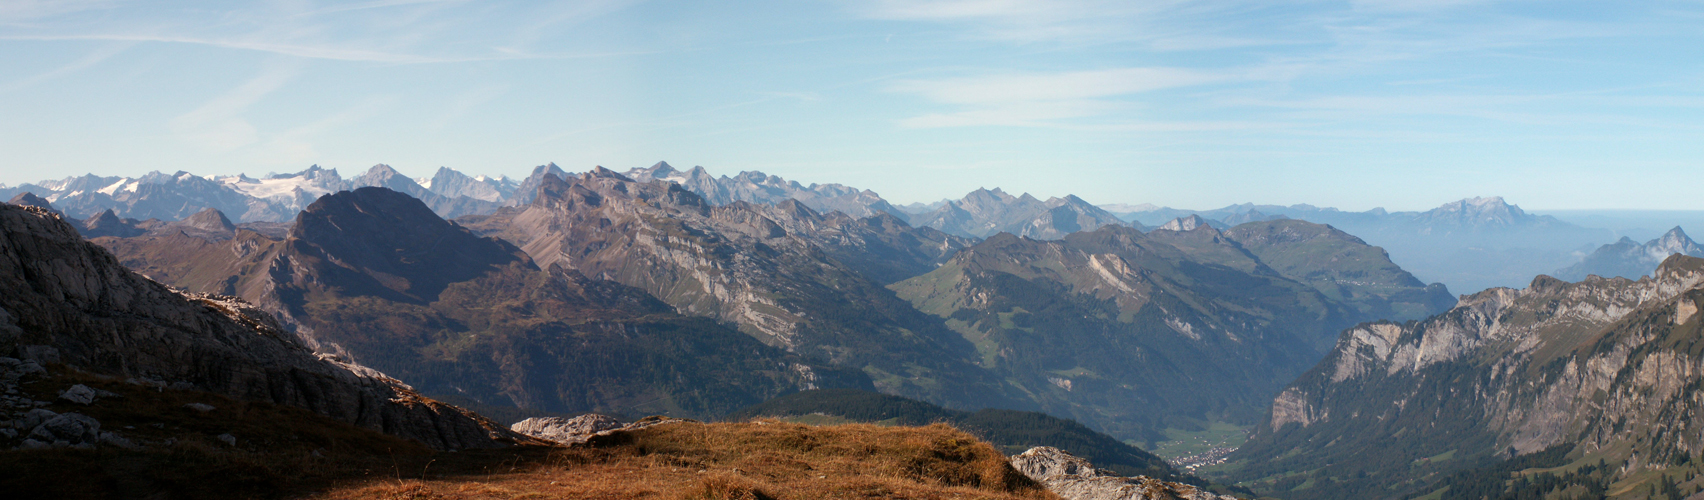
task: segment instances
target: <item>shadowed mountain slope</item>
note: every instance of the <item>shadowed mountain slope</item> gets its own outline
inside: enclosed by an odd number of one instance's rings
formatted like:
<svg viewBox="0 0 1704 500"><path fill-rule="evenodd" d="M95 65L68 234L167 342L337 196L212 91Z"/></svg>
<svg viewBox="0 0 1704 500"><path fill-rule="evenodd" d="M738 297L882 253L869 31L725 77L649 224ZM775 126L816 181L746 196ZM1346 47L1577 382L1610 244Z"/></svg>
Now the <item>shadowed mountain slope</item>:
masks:
<svg viewBox="0 0 1704 500"><path fill-rule="evenodd" d="M348 423L419 441L440 450L504 446L524 439L472 413L422 397L396 380L363 367L318 357L291 338L271 317L231 297L183 294L125 269L106 251L87 242L58 217L38 208L0 205L0 306L0 351L50 363L62 363L90 372L212 392L240 400L261 401L307 409Z"/></svg>

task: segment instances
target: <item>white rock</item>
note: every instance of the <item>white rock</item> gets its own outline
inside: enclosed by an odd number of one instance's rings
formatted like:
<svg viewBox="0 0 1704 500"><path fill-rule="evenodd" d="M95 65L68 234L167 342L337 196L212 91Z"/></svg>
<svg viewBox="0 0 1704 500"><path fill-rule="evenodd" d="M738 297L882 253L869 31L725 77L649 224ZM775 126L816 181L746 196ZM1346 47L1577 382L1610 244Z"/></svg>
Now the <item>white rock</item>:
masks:
<svg viewBox="0 0 1704 500"><path fill-rule="evenodd" d="M73 403L86 406L92 404L95 400L97 396L96 392L85 385L77 384L63 391L59 395L59 399Z"/></svg>
<svg viewBox="0 0 1704 500"><path fill-rule="evenodd" d="M598 433L622 428L625 424L613 417L596 414L587 414L567 419L557 417L542 417L528 418L511 426L512 431L564 444L582 443Z"/></svg>

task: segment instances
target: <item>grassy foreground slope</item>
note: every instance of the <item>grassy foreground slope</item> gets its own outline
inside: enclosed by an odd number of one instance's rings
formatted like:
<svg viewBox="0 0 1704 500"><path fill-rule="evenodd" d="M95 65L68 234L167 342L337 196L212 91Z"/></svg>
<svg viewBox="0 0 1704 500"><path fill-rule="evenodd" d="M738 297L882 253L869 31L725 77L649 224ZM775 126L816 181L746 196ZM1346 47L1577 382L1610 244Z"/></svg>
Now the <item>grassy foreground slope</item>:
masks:
<svg viewBox="0 0 1704 500"><path fill-rule="evenodd" d="M1176 481L1191 479L1181 475L1163 460L1154 455L1073 421L1040 413L997 409L986 409L973 412L949 409L928 403L894 396L852 389L826 389L801 392L779 397L734 413L725 418L730 421L764 417L793 417L823 415L852 421L907 426L947 423L988 441L1008 454L1016 454L1035 446L1052 446L1089 460L1097 466L1127 475L1142 475Z"/></svg>
<svg viewBox="0 0 1704 500"><path fill-rule="evenodd" d="M599 438L575 448L524 446L506 449L434 452L424 446L295 408L233 400L205 392L153 388L55 367L56 378L23 383L19 393L35 399L54 400L48 410L84 413L131 437L142 449L0 450L0 490L5 498L31 499L178 498L355 498L418 499L609 498L631 499L728 498L732 499L915 498L1048 499L1055 497L1010 467L998 449L948 425L897 427L858 425L816 427L772 421L734 424L671 423ZM113 393L90 407L53 399L63 386L76 382ZM209 404L217 409L205 413L184 407L189 403ZM220 442L220 434L234 436L236 445Z"/></svg>
<svg viewBox="0 0 1704 500"><path fill-rule="evenodd" d="M944 424L915 427L882 427L869 425L818 427L774 421L706 424L685 421L600 437L583 446L499 458L486 473L423 473L417 468L398 478L355 481L309 497L327 499L405 498L509 499L513 498L740 499L911 498L1051 499L1058 498L1010 466L1005 457L990 445Z"/></svg>

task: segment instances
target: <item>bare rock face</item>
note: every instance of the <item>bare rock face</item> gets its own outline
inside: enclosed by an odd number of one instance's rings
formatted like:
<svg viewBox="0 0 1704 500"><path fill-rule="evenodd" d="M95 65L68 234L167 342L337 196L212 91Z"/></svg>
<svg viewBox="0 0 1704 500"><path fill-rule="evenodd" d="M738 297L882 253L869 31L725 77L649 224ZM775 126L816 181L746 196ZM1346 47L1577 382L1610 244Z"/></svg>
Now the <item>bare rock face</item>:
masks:
<svg viewBox="0 0 1704 500"><path fill-rule="evenodd" d="M1367 478L1342 490L1390 484L1423 475L1443 476L1463 467L1561 448L1573 458L1589 454L1615 462L1624 474L1663 469L1696 460L1704 446L1704 421L1695 417L1704 397L1697 389L1704 381L1704 354L1697 347L1704 330L1696 312L1704 299L1704 260L1677 254L1668 256L1651 276L1638 279L1589 277L1572 283L1541 275L1523 290L1497 288L1464 297L1454 309L1419 322L1369 322L1344 331L1333 353L1286 388L1273 402L1269 419L1233 457L1269 470L1311 470L1301 464L1319 464L1316 477ZM1318 490L1315 499L1343 493L1333 490ZM1447 453L1451 460L1429 459Z"/></svg>
<svg viewBox="0 0 1704 500"><path fill-rule="evenodd" d="M904 231L898 219L876 220L821 215L796 202L770 207L740 201L718 207L678 184L660 181L640 182L602 168L567 179L543 174L534 201L519 210L498 214L481 223L487 231L515 243L540 266L560 265L647 291L687 315L710 317L729 323L767 344L873 373L894 374L878 378L877 386L884 391L958 407L1021 406L1016 388L974 366L975 346L937 320L917 311L873 279L930 267L947 252L937 249L963 241L934 231ZM894 261L916 262L910 271L876 265L856 268L834 257L874 246Z"/></svg>
<svg viewBox="0 0 1704 500"><path fill-rule="evenodd" d="M1035 447L1011 458L1012 466L1032 479L1044 484L1054 493L1068 500L1214 500L1235 498L1220 495L1185 484L1160 480L1144 476L1122 477L1111 472L1094 468L1088 461L1052 447Z"/></svg>
<svg viewBox="0 0 1704 500"><path fill-rule="evenodd" d="M106 250L85 241L72 226L41 208L0 205L0 352L31 362L64 364L92 373L150 381L242 399L299 407L363 427L414 440L441 450L500 447L529 440L473 413L420 396L398 381L365 367L317 357L281 329L275 319L237 298L200 294L185 294L127 270Z"/></svg>
<svg viewBox="0 0 1704 500"><path fill-rule="evenodd" d="M522 434L563 444L583 443L593 436L601 432L621 429L626 425L617 418L598 414L586 414L571 418L549 417L528 418L511 426L511 430Z"/></svg>

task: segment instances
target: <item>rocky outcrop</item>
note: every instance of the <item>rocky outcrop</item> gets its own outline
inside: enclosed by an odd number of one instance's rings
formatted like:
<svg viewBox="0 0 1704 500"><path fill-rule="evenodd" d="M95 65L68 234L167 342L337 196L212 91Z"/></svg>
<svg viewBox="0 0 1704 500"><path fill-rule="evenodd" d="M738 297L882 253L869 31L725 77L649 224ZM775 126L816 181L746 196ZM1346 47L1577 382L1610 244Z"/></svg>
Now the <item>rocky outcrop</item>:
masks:
<svg viewBox="0 0 1704 500"><path fill-rule="evenodd" d="M1673 254L1651 276L1637 280L1593 277L1573 284L1542 275L1523 290L1497 288L1465 297L1453 310L1418 322L1364 324L1344 331L1331 355L1284 390L1273 402L1269 419L1231 459L1257 464L1245 469L1256 476L1277 471L1313 470L1320 477L1363 478L1371 484L1387 485L1560 447L1572 449L1571 459L1587 455L1619 461L1624 475L1698 460L1704 449L1704 424L1694 417L1704 398L1695 388L1704 383L1704 355L1697 348L1703 324L1696 313L1704 298L1704 260ZM1355 491L1363 486L1351 480L1315 483ZM1322 490L1295 496L1320 499L1343 493L1339 490Z"/></svg>
<svg viewBox="0 0 1704 500"><path fill-rule="evenodd" d="M363 427L414 440L445 450L507 446L528 440L470 412L420 396L400 382L375 371L331 358L318 357L294 340L271 316L233 297L182 293L129 271L104 249L87 242L62 220L39 208L0 205L0 352L38 363L60 363L89 372L217 393L233 398L299 407Z"/></svg>
<svg viewBox="0 0 1704 500"><path fill-rule="evenodd" d="M598 414L586 414L570 418L552 417L537 417L529 418L511 425L510 429L519 433L563 444L583 443L592 436L598 433L622 428L625 424L616 418Z"/></svg>
<svg viewBox="0 0 1704 500"><path fill-rule="evenodd" d="M598 436L604 436L619 432L632 431L662 424L688 422L693 420L680 419L658 416L647 417L630 423L625 423L613 417L599 414L586 414L570 418L552 417L533 417L513 424L510 429L518 433L566 445L585 443Z"/></svg>
<svg viewBox="0 0 1704 500"><path fill-rule="evenodd" d="M1219 495L1188 484L1165 481L1144 476L1123 477L1109 471L1097 469L1088 461L1052 447L1036 447L1009 458L1013 467L1030 478L1045 485L1052 492L1067 500L1231 500L1236 497Z"/></svg>
<svg viewBox="0 0 1704 500"><path fill-rule="evenodd" d="M21 206L31 206L41 208L55 214L63 216L63 214L53 207L49 201L38 196L31 192L23 192L18 194L6 203Z"/></svg>

